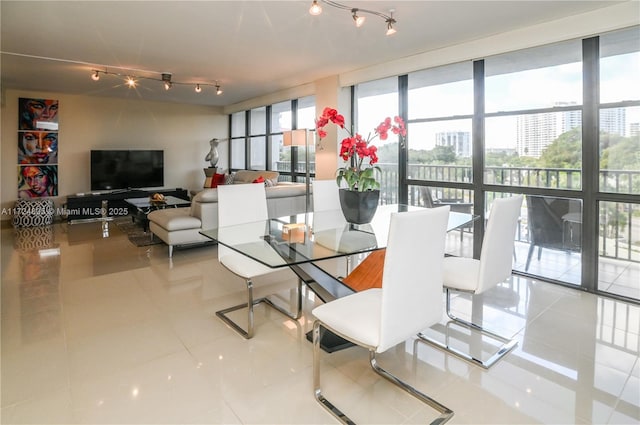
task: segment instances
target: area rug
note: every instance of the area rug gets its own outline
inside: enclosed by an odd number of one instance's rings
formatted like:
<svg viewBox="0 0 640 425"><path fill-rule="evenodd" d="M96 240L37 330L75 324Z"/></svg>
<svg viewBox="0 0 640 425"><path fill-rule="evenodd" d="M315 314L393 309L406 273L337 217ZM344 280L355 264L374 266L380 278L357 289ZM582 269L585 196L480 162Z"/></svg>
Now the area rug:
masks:
<svg viewBox="0 0 640 425"><path fill-rule="evenodd" d="M122 220L114 220L117 228L123 233L126 234L130 242L139 247L161 244L163 242L158 237L149 231L145 232L141 223L139 222L134 222L130 219Z"/></svg>

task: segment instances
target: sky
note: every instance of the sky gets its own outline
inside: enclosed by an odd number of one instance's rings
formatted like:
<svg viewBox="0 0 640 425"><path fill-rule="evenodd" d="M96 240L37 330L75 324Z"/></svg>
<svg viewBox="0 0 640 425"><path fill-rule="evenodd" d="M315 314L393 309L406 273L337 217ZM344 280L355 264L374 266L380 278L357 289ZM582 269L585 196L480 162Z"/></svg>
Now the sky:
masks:
<svg viewBox="0 0 640 425"><path fill-rule="evenodd" d="M486 113L554 107L557 102L582 104L582 66L580 62L553 66L491 76L486 78L485 87ZM473 114L473 82L469 79L413 89L409 93L409 120L413 119L469 115ZM640 52L601 58L601 103L617 102L627 100L640 100ZM391 93L359 99L359 116L364 118L360 119L359 126L363 133L370 131L385 117L397 115L397 94ZM432 149L435 145L435 133L443 131L462 131L471 132L471 119L459 119L454 121L412 124L409 129L409 149ZM486 123L486 148L515 148L516 138L516 116L488 119ZM640 122L640 108L627 108L627 132L630 123Z"/></svg>

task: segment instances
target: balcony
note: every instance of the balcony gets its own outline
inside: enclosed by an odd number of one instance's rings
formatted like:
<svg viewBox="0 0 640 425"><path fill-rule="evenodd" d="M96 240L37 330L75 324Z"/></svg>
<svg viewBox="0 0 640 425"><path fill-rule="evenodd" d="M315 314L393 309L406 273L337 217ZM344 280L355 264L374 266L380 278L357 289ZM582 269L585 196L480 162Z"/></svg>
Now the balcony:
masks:
<svg viewBox="0 0 640 425"><path fill-rule="evenodd" d="M600 202L600 219L598 240L599 254L598 289L632 298L640 299L640 204L613 202ZM561 224L560 244L554 248L532 246L530 218L526 203L524 202L516 236L516 246L514 254L514 270L579 286L581 282L581 200L575 199L577 209L573 215L566 216ZM484 177L485 183L495 185L533 187L549 189L581 190L582 172L578 169L558 169L503 167L486 167ZM410 179L467 183L472 182L472 170L470 166L409 164L408 171ZM603 192L622 194L638 193L640 185L640 171L618 171L606 170L600 174L600 186ZM398 173L396 164L378 164L382 170L380 203L387 204L398 202ZM473 251L473 229L467 228L449 235L447 246L448 252L455 255L471 256ZM431 187L433 197L467 203L473 203L473 194L471 190L456 188ZM413 205L425 205L419 186L409 186L408 202ZM501 193L487 192L488 201ZM311 172L315 172L315 164L311 164ZM291 169L282 165L282 172ZM297 170L305 170L302 163Z"/></svg>

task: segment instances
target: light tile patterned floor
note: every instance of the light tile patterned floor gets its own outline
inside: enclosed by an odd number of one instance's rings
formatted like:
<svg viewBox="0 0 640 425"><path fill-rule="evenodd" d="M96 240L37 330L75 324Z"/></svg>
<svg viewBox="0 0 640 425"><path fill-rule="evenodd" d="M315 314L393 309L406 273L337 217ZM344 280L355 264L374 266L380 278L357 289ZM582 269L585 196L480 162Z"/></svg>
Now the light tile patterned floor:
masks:
<svg viewBox="0 0 640 425"><path fill-rule="evenodd" d="M217 264L215 246L176 251L173 260L167 259L167 246L134 247L116 227L96 223L75 225L57 224L29 244L14 242L13 229L2 229L2 271L1 306L2 342L1 423L6 424L39 423L79 424L218 423L269 424L336 423L312 397L311 345L303 336L311 327L311 310L316 303L311 293L306 293L304 315L297 323L263 306L258 306L256 337L246 342L214 316L215 311L243 300L244 284ZM640 419L640 306L532 280L515 278L473 302L463 295L453 299L453 309L461 316L483 321L483 325L520 341L515 350L488 372L425 344L410 340L380 356L381 364L454 410L453 424L569 424L638 423ZM365 350L353 348L323 356L323 383L326 393L359 423L425 423L435 418L435 412L372 373ZM492 343L463 329L442 326L430 331L484 356ZM614 267L609 271L621 280L625 272Z"/></svg>

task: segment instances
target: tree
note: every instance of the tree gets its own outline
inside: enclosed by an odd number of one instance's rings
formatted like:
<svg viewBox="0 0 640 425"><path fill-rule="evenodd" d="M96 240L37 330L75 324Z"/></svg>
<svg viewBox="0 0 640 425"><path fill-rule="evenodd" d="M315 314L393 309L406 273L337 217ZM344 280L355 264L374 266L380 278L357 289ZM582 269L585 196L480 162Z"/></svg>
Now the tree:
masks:
<svg viewBox="0 0 640 425"><path fill-rule="evenodd" d="M562 134L547 147L543 152L539 160L539 166L546 168L581 168L582 154L582 137L580 128L576 127L569 131Z"/></svg>
<svg viewBox="0 0 640 425"><path fill-rule="evenodd" d="M436 146L429 152L431 161L429 162L433 163L446 164L451 164L455 163L456 157L455 151L452 146Z"/></svg>
<svg viewBox="0 0 640 425"><path fill-rule="evenodd" d="M601 139L606 138L608 147L601 152L600 168L604 170L640 170L640 136L628 137L624 137L612 135L601 134Z"/></svg>

